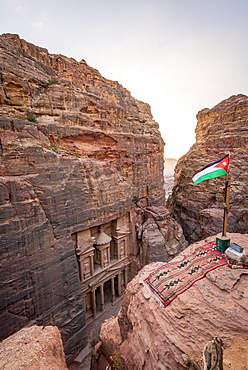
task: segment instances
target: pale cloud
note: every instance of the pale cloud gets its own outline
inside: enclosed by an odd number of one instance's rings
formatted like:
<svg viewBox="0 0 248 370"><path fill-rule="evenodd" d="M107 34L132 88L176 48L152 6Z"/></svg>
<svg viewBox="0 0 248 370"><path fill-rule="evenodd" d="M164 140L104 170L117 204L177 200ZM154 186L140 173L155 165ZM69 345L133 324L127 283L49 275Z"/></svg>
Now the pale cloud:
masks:
<svg viewBox="0 0 248 370"><path fill-rule="evenodd" d="M43 11L44 12L40 12L42 13L38 15L38 20L32 22L32 25L38 29L43 28L46 23L48 19L48 15L47 13Z"/></svg>
<svg viewBox="0 0 248 370"><path fill-rule="evenodd" d="M16 13L21 13L27 10L27 8L26 8L19 3L22 1L18 0L7 0L7 3L11 4L11 10L12 10Z"/></svg>
<svg viewBox="0 0 248 370"><path fill-rule="evenodd" d="M14 10L15 12L19 13L24 11L25 9L23 6L19 5L15 7Z"/></svg>
<svg viewBox="0 0 248 370"><path fill-rule="evenodd" d="M34 27L35 26L37 28L42 28L44 26L43 22L39 21L35 21L32 23Z"/></svg>

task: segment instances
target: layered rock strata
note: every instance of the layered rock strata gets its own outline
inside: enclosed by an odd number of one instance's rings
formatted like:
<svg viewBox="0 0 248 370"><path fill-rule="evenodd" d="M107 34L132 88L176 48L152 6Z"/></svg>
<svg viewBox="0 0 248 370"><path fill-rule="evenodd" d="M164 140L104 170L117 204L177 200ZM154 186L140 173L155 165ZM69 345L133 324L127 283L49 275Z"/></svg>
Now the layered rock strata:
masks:
<svg viewBox="0 0 248 370"><path fill-rule="evenodd" d="M71 357L84 346L86 318L104 310L104 300L113 302L117 293L121 294L126 283L144 264L153 260L168 260L185 247L185 240L180 226L170 218L165 208L163 169L163 142L157 124L152 117L149 105L134 99L129 92L118 83L106 79L84 61L79 62L61 55L49 54L46 49L31 44L15 35L5 34L0 37L1 88L0 93L0 152L1 156L0 169L0 239L2 254L1 293L1 334L4 338L33 320L41 325L52 324L57 325L61 331L67 357ZM106 243L98 242L100 225L105 233Z"/></svg>
<svg viewBox="0 0 248 370"><path fill-rule="evenodd" d="M174 184L172 195L169 199L168 203L168 207L171 213L179 222L182 226L187 240L193 242L218 232L222 231L224 201L223 196L225 177L223 177L203 182L195 186L193 184L192 177L206 165L217 160L230 152L230 207L228 229L231 232L248 233L248 194L247 159L248 137L248 97L244 95L239 94L223 101L211 109L204 109L197 114L196 141L187 154L180 158L175 169Z"/></svg>
<svg viewBox="0 0 248 370"><path fill-rule="evenodd" d="M202 352L205 345L215 337L221 338L223 345L223 359L224 369L233 369L238 370L245 369L248 365L248 337L247 333L248 317L248 297L247 293L248 269L232 269L226 265L211 271L202 279L197 281L188 289L178 296L165 308L158 302L144 284L143 281L149 274L163 265L160 261L145 266L129 284L126 290L121 310L118 315L107 320L102 324L100 336L101 343L99 351L109 364L119 361L123 369L134 370L166 370L182 370L188 368L184 361L185 355L203 368ZM248 254L248 234L228 234L231 240L243 246ZM184 255L189 254L197 247L215 239L215 235L207 239L191 245L172 261L180 261ZM95 361L95 369L100 369Z"/></svg>

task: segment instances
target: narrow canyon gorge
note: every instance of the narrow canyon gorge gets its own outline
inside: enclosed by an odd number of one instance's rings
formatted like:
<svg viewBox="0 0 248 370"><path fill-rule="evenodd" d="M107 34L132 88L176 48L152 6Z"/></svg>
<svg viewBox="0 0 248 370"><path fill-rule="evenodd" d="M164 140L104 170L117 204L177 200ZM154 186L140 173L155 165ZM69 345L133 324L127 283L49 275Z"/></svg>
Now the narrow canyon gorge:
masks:
<svg viewBox="0 0 248 370"><path fill-rule="evenodd" d="M88 346L91 329L102 326L91 364L91 370L102 370L111 365L113 369L138 370L188 369L182 355L186 355L202 366L201 352L205 344L213 337L222 338L224 351L224 369L242 370L248 368L247 357L248 340L247 331L248 320L247 269L233 269L225 264L209 272L164 308L143 283L149 274L169 263L179 262L199 247L213 241L221 230L223 217L223 177L194 186L192 176L206 164L230 153L231 193L228 232L231 240L243 246L248 254L248 195L247 163L248 133L248 97L241 94L232 96L210 109L204 109L197 114L196 143L176 163L173 190L171 175L164 170L164 143L158 125L154 120L149 105L134 98L119 82L108 80L84 60L78 61L59 54L51 54L45 48L31 44L14 34L2 34L0 39L0 194L1 297L0 318L1 335L0 366L3 370L28 369L32 370L65 369L76 365L74 359Z"/></svg>
<svg viewBox="0 0 248 370"><path fill-rule="evenodd" d="M52 55L45 49L29 43L12 34L3 34L0 39L1 65L1 99L0 135L1 163L0 167L1 207L0 240L2 252L1 298L1 340L32 322L39 325L56 325L61 332L67 361L71 361L87 341L87 328L102 317L121 298L127 284L144 265L152 261L168 261L187 246L181 227L169 214L165 206L163 142L158 125L153 119L149 105L133 98L129 92L117 82L107 80L83 60L79 62L61 55Z"/></svg>

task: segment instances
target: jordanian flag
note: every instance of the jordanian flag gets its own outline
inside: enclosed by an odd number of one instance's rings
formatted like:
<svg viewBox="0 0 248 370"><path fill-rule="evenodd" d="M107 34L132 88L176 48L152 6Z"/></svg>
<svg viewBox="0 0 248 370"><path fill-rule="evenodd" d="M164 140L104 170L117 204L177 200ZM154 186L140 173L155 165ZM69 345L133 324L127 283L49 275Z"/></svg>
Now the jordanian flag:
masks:
<svg viewBox="0 0 248 370"><path fill-rule="evenodd" d="M229 154L219 160L215 162L211 163L207 165L194 176L193 179L194 185L195 185L206 180L207 180L219 177L225 175L229 173Z"/></svg>

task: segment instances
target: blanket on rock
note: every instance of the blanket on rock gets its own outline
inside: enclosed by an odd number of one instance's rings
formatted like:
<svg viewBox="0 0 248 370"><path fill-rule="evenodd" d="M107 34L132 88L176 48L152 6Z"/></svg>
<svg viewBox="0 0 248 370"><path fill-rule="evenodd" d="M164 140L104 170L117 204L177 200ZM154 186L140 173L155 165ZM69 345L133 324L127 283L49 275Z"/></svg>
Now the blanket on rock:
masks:
<svg viewBox="0 0 248 370"><path fill-rule="evenodd" d="M224 265L228 264L227 257L221 252L216 249L216 242L213 241L205 245L196 248L194 252L188 255L184 256L182 260L180 261L171 262L167 263L151 273L149 275L144 281L144 282L149 288L152 293L163 305L165 307L171 303L179 294L181 294L193 285L196 281L201 279L210 271Z"/></svg>

